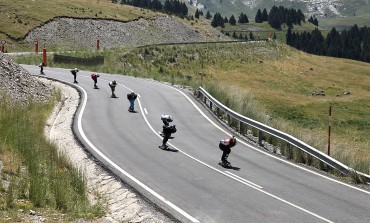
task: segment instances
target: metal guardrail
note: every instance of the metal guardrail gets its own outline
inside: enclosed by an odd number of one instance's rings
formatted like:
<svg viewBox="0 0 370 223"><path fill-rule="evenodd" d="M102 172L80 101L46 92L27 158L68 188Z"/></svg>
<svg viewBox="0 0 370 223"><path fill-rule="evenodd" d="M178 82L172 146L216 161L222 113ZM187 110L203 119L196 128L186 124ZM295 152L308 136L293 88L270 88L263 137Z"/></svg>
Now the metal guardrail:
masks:
<svg viewBox="0 0 370 223"><path fill-rule="evenodd" d="M218 41L213 41L195 42L174 42L164 43L150 44L146 45L138 46L138 48L142 48L158 46L163 46L182 45L199 45L218 44L233 44L248 43L263 42L267 42L268 40L269 39L260 38L262 39L250 40L236 40Z"/></svg>
<svg viewBox="0 0 370 223"><path fill-rule="evenodd" d="M213 105L220 109L227 114L230 124L230 117L231 117L239 121L241 125L246 124L255 128L259 130L259 142L261 145L262 139L262 134L266 133L282 140L291 145L296 147L325 163L335 169L339 171L347 176L352 177L356 174L359 175L369 183L370 183L370 176L366 174L358 172L336 160L322 152L316 149L294 137L278 130L272 128L266 125L246 117L232 110L221 103L213 97L203 88L199 86L199 94L203 95L203 101L206 105L209 99L209 106L212 110ZM200 97L200 95L197 96Z"/></svg>

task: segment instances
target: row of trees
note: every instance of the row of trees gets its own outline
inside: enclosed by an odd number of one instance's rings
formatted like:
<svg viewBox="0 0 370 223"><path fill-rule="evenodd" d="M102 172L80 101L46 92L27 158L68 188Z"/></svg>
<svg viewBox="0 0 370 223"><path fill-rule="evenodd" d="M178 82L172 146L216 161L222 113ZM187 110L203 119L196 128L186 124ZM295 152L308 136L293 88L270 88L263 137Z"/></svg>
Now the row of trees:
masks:
<svg viewBox="0 0 370 223"><path fill-rule="evenodd" d="M117 3L131 5L137 7L149 9L151 10L163 12L169 14L173 14L182 16L186 16L188 13L188 9L185 2L182 2L178 0L165 0L163 6L161 1L159 0L112 0L113 3Z"/></svg>
<svg viewBox="0 0 370 223"><path fill-rule="evenodd" d="M309 22L315 25L316 26L318 26L319 22L318 24L318 21L316 17L312 17L312 16L308 19L308 23Z"/></svg>
<svg viewBox="0 0 370 223"><path fill-rule="evenodd" d="M301 32L303 33L293 32L289 27L287 34L286 43L300 50L317 55L321 55L358 60L366 62L370 62L370 28L366 27L359 28L356 24L347 31L338 32L334 27L325 38L322 34L317 28L311 32Z"/></svg>
<svg viewBox="0 0 370 223"><path fill-rule="evenodd" d="M263 22L267 20L271 27L277 29L281 29L281 25L285 23L288 27L292 27L294 23L295 24L301 25L301 22L305 22L305 17L300 9L296 10L292 8L291 9L285 8L282 6L278 7L274 5L268 14L266 8L262 11L258 8L255 18L255 22L259 23ZM220 13L216 13L213 17L211 24L214 27L220 27L224 28L224 23L228 23L231 25L236 25L236 20L234 16L235 15L231 15L229 19L222 17ZM238 19L238 23L249 23L249 20L246 14L241 13ZM208 10L205 18L212 18ZM199 11L197 10L195 14L195 18L199 18ZM318 24L317 20L316 21Z"/></svg>
<svg viewBox="0 0 370 223"><path fill-rule="evenodd" d="M258 9L255 17L255 22L257 23L261 23L265 21L268 21L268 14L266 8L264 8L262 13L260 9Z"/></svg>
<svg viewBox="0 0 370 223"><path fill-rule="evenodd" d="M236 25L237 22L242 24L245 23L249 23L249 20L246 14L242 13L239 15L238 20L238 22L232 14L228 20L227 17L225 17L223 18L220 13L216 13L213 17L212 22L211 20L211 25L214 27L219 27L219 26L223 28L225 27L225 23L229 23L231 25ZM207 14L210 12L208 11L206 15L206 19L207 18Z"/></svg>
<svg viewBox="0 0 370 223"><path fill-rule="evenodd" d="M270 11L268 17L268 22L271 27L277 29L281 29L281 25L285 23L288 27L292 27L294 23L295 24L301 25L301 22L305 22L305 17L301 10L300 9L296 10L292 8L289 9L282 6L278 7L274 5Z"/></svg>
<svg viewBox="0 0 370 223"><path fill-rule="evenodd" d="M246 33L243 35L244 32L239 32L239 34L236 33L238 32L233 31L232 35L231 35L234 39L245 40L245 41L252 40L259 40L260 38L258 34L255 38L253 32L249 32L249 36L248 33ZM228 31L221 30L222 33L227 36L230 36L230 32ZM273 36L271 36L272 39L276 39L277 37L275 33L274 32Z"/></svg>

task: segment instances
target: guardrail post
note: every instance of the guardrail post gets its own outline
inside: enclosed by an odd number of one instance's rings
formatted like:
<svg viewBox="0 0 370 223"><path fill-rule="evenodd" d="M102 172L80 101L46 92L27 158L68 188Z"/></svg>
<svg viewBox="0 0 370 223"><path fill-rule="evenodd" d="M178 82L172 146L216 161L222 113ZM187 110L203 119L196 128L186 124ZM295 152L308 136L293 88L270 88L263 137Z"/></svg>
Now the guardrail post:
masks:
<svg viewBox="0 0 370 223"><path fill-rule="evenodd" d="M260 129L258 132L258 143L261 147L263 144L262 143L263 133Z"/></svg>
<svg viewBox="0 0 370 223"><path fill-rule="evenodd" d="M210 110L213 111L212 108L213 103L210 101Z"/></svg>
<svg viewBox="0 0 370 223"><path fill-rule="evenodd" d="M218 106L216 110L216 114L219 118L220 114L220 108Z"/></svg>
<svg viewBox="0 0 370 223"><path fill-rule="evenodd" d="M231 117L228 113L227 115L227 119L229 127L231 123Z"/></svg>
<svg viewBox="0 0 370 223"><path fill-rule="evenodd" d="M207 98L204 96L203 100L204 104L206 104Z"/></svg>
<svg viewBox="0 0 370 223"><path fill-rule="evenodd" d="M240 121L239 122L239 133L242 134L243 132L244 127L244 123Z"/></svg>
<svg viewBox="0 0 370 223"><path fill-rule="evenodd" d="M197 92L197 97L200 98L201 96L201 94L199 90Z"/></svg>

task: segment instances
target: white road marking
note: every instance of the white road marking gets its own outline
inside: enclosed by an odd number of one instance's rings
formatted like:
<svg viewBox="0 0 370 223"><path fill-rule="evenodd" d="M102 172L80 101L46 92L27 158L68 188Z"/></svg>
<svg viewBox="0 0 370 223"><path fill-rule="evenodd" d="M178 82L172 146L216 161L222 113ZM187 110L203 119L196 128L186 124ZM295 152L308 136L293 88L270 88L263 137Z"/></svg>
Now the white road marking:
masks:
<svg viewBox="0 0 370 223"><path fill-rule="evenodd" d="M81 111L78 117L78 127L82 136L91 148L114 167L122 173L152 194L156 197L193 222L200 222L188 214L178 207L167 200L147 186L122 169L116 164L99 151L88 139L84 133L82 127L81 121L83 112L86 106L87 98L87 93L81 86L75 85L83 91L85 95L85 99L82 106ZM169 143L173 147L185 155L202 164L222 174L235 180L259 191L278 200L314 216L327 222L333 222L316 214L287 201L272 194L266 191L262 190L262 188L254 183L250 184L244 179L233 174L227 171L225 173L201 161L182 151ZM291 165L311 173L332 181L368 194L370 194L370 192L361 189L344 183L325 176L292 163L282 159L274 156L266 152L260 150L254 147L249 145L241 140L238 141L243 144L257 151ZM199 112L204 117L213 125L220 130L226 134L231 136L229 133L217 125L201 111L199 107L184 93L178 89L168 85L162 84L173 89L181 93ZM148 121L145 115L144 115L140 100L138 99L139 106L145 121L152 131L159 137L160 136L153 128ZM124 86L126 88L130 90L128 87Z"/></svg>
<svg viewBox="0 0 370 223"><path fill-rule="evenodd" d="M147 116L148 114L146 107L145 109L144 107L144 111Z"/></svg>
<svg viewBox="0 0 370 223"><path fill-rule="evenodd" d="M259 185L247 183L243 178L243 180L238 177L233 176L218 169L200 160L181 150L172 144L168 143L170 146L177 150L181 153L188 157L205 166L217 172L235 180L243 184L261 192L284 203L298 209L302 211L318 218L329 223L333 222L321 216L301 207L283 199L279 197L261 189ZM145 121L150 129L159 137L161 136L157 133L157 132L151 125L144 114L140 100L138 100L139 106L141 110L141 113Z"/></svg>
<svg viewBox="0 0 370 223"><path fill-rule="evenodd" d="M340 181L321 174L317 172L310 170L296 164L283 159L275 156L250 145L243 141L239 139L239 142L252 149L256 151L264 154L287 164L295 167L310 173L321 177L331 181L342 185L356 190L370 195L370 192L366 190L350 185ZM184 95L184 96L196 109L197 111L213 125L221 131L225 133L227 135L231 136L231 134L223 129L212 121L209 117L208 118L195 103L184 93L178 89L174 87L164 84L162 85L172 88L177 91Z"/></svg>
<svg viewBox="0 0 370 223"><path fill-rule="evenodd" d="M263 187L256 184L241 177L228 171L224 171L227 173L241 180L242 181L247 183L248 184L254 185L254 186L259 188L262 189Z"/></svg>
<svg viewBox="0 0 370 223"><path fill-rule="evenodd" d="M103 153L92 144L85 134L82 127L82 117L87 101L87 94L85 90L81 87L77 85L75 85L83 91L85 96L85 100L84 100L82 105L81 110L78 116L78 128L82 137L87 144L102 158L106 161L112 166L127 177L143 188L157 198L166 204L185 217L191 221L191 222L198 223L199 221L172 203L156 192L143 183L127 172L120 167L103 154ZM141 104L140 106L141 111L142 109ZM140 102L138 99L139 103L140 104Z"/></svg>

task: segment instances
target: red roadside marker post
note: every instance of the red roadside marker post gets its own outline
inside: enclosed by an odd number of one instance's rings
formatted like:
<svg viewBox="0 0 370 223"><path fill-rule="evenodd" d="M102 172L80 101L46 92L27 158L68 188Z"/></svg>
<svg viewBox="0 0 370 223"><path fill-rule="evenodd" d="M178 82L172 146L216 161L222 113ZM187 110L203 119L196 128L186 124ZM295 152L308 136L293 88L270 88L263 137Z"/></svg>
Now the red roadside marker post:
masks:
<svg viewBox="0 0 370 223"><path fill-rule="evenodd" d="M35 52L37 55L39 50L38 49L38 41L36 38L35 45Z"/></svg>
<svg viewBox="0 0 370 223"><path fill-rule="evenodd" d="M45 66L47 66L47 51L45 47L43 49L43 61Z"/></svg>
<svg viewBox="0 0 370 223"><path fill-rule="evenodd" d="M5 51L5 47L6 41L5 40L1 40L0 50L3 54Z"/></svg>

